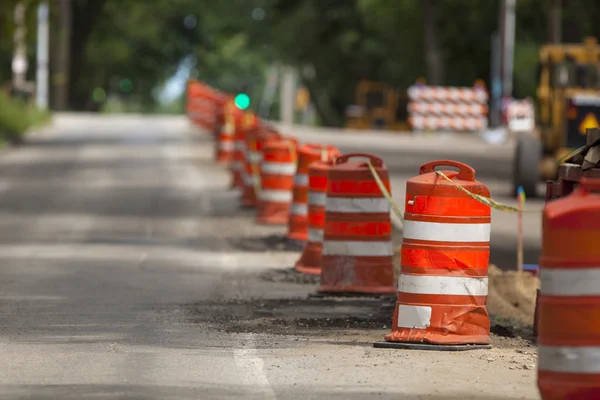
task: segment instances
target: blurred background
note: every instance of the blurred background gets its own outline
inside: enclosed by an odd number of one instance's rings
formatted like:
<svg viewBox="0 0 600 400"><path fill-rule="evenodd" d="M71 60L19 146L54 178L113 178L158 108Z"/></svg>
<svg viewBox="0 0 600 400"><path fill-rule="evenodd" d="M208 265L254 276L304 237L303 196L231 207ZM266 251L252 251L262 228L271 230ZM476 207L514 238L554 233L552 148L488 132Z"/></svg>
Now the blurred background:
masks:
<svg viewBox="0 0 600 400"><path fill-rule="evenodd" d="M406 120L406 89L420 79L429 85L470 86L480 78L490 94L490 125L501 124L502 97L535 98L540 45L550 42L582 42L586 36L598 36L600 28L594 21L600 16L600 2L588 0L228 0L1 0L0 5L0 82L6 94L36 102L34 82L38 81L37 106L43 109L101 112L183 113L185 82L189 77L198 77L210 85L228 92L247 94L243 104L267 117L277 116L284 91L276 89L283 84L293 88L295 122L328 126L347 126L362 102L376 104L393 97L389 118L376 125L390 129ZM376 93L364 101L357 97L361 87Z"/></svg>

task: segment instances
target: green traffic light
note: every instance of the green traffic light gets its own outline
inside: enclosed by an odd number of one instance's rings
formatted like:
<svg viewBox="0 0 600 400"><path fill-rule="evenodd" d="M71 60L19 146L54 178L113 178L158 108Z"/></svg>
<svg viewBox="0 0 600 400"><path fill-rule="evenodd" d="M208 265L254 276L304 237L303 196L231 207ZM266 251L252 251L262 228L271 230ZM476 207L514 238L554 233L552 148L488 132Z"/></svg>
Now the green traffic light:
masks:
<svg viewBox="0 0 600 400"><path fill-rule="evenodd" d="M242 110L243 110L247 109L250 105L250 98L247 94L241 93L236 96L234 100L235 106Z"/></svg>

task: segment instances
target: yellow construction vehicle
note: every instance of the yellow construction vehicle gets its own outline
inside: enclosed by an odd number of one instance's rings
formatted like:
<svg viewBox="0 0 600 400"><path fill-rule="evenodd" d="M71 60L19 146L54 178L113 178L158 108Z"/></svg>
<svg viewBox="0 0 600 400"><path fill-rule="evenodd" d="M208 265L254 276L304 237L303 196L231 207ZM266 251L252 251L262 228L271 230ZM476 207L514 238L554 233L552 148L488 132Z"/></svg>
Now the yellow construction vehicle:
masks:
<svg viewBox="0 0 600 400"><path fill-rule="evenodd" d="M368 81L363 80L357 86L355 103L348 108L346 114L347 119L346 124L346 128L351 129L378 129L401 130L407 129L406 120L406 90L397 90L384 83Z"/></svg>
<svg viewBox="0 0 600 400"><path fill-rule="evenodd" d="M538 108L536 118L538 122L535 132L519 133L516 137L516 142L513 173L513 188L515 193L520 185L528 196L536 196L536 187L541 178L548 180L555 180L557 172L557 161L564 157L574 150L586 144L586 128L598 127L600 120L600 49L595 38L587 38L582 44L552 44L541 46L539 53L538 89L537 87Z"/></svg>

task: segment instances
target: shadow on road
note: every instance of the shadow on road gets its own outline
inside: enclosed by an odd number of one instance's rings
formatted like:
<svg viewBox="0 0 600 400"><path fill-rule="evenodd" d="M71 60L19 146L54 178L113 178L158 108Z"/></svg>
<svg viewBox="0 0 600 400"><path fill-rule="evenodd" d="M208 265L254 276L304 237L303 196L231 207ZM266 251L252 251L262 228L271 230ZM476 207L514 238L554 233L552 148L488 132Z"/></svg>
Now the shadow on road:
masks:
<svg viewBox="0 0 600 400"><path fill-rule="evenodd" d="M105 399L125 398L130 399L159 400L168 399L230 399L242 396L246 399L264 399L269 396L259 387L252 385L227 384L217 385L211 382L205 382L192 387L179 387L163 385L104 385L100 384L78 385L10 385L0 386L0 395L6 399L12 398L38 400L79 400L84 398ZM359 399L375 398L385 400L506 400L506 397L486 396L479 396L466 393L448 393L436 395L421 394L413 395L400 392L369 390L364 389L359 386L344 386L342 391L336 391L318 390L318 384L308 386L294 384L293 388L289 387L274 387L273 391L278 398L293 399Z"/></svg>

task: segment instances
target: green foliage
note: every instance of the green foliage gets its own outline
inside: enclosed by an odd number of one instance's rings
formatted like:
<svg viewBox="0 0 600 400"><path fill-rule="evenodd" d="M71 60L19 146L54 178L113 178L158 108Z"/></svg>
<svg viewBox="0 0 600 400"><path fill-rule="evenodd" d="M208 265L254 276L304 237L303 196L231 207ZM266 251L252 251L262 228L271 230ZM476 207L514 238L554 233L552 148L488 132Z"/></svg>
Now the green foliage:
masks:
<svg viewBox="0 0 600 400"><path fill-rule="evenodd" d="M300 73L300 80L310 90L320 120L327 125L341 125L346 106L354 102L355 88L360 79L385 82L399 88L406 88L419 77L427 77L425 21L432 22L432 15L425 12L424 1L408 0L168 0L74 0L70 2L73 24L71 39L69 106L75 110L114 110L144 112L171 112L181 109L181 102L158 106L154 93L178 68L184 60L194 60L191 75L232 94L243 91L251 95L253 108L259 104L267 67L276 62L295 66ZM498 29L499 0L431 0L439 15L433 23L437 30L444 85L471 85L478 77L490 84L491 34ZM548 0L518 0L517 5L514 87L518 97L535 96L535 72L539 45L547 41ZM566 41L581 41L586 34L600 36L600 25L592 23L600 16L600 2L573 0L563 4L563 36ZM11 40L13 31L12 12L17 0L0 0L0 82L10 80ZM29 80L34 74L36 0L22 0L28 2L27 26L30 57ZM57 25L58 1L50 1L53 25Z"/></svg>
<svg viewBox="0 0 600 400"><path fill-rule="evenodd" d="M33 127L41 125L49 122L50 118L49 114L27 104L23 101L12 99L3 92L0 91L0 139L4 141L15 142L20 142L24 134Z"/></svg>

